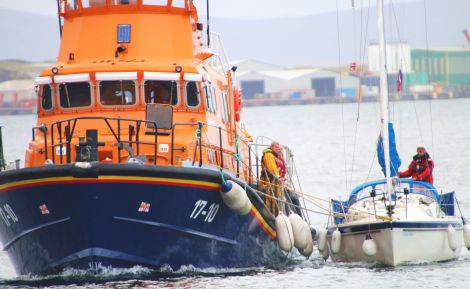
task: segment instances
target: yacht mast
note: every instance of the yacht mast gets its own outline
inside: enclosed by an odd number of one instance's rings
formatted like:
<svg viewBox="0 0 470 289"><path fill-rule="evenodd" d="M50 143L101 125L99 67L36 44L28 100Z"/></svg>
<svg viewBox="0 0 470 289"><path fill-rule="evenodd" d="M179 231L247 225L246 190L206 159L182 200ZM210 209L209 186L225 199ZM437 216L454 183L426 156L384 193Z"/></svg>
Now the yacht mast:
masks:
<svg viewBox="0 0 470 289"><path fill-rule="evenodd" d="M379 45L380 69L380 93L381 115L381 121L382 127L381 131L383 143L384 151L385 169L385 173L387 181L387 192L390 200L391 198L392 184L390 174L390 159L389 136L389 129L388 125L389 121L389 103L387 71L386 54L385 32L384 17L384 13L383 0L378 0L377 3L378 27Z"/></svg>

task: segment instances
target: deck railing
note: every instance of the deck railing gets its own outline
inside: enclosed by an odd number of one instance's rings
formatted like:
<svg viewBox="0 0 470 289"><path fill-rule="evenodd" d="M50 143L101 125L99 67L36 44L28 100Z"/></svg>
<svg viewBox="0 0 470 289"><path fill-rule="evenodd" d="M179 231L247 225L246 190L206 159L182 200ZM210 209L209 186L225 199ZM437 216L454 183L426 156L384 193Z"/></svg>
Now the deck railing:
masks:
<svg viewBox="0 0 470 289"><path fill-rule="evenodd" d="M221 127L200 122L194 123L174 123L170 129L166 130L158 129L156 122L134 119L102 117L78 117L60 121L53 123L48 127L44 125L32 128L33 141L38 137L43 136L44 149L39 150L44 154L46 162L50 160L52 164L69 164L76 161L72 159L72 140L78 128L83 129L83 124L80 128L80 123L87 122L103 122L108 129L115 142L115 147L117 151L118 163L122 162L121 154L125 144L134 152L137 157L141 155L144 146L151 147L150 154L148 148L146 152L149 158L149 162L158 165L158 158L159 136L170 137L168 165L182 165L175 159L177 151L187 152L186 154L192 162L193 166L204 167L202 166L215 167L222 171L230 172L248 183L259 187L262 173L262 150L268 146L267 139L262 139L259 143L237 137L235 144L229 144L229 139L224 139L230 132ZM288 172L287 185L297 191L301 191L299 181L295 180L296 174L289 157L286 157ZM186 128L184 136L191 136L192 140L186 140L184 145L178 144L176 140L180 130ZM291 157L290 150L285 146L285 153ZM187 147L194 141L193 150ZM143 139L143 135L150 136L152 140L147 137ZM193 129L188 132L187 127ZM165 142L169 142L166 137Z"/></svg>
<svg viewBox="0 0 470 289"><path fill-rule="evenodd" d="M6 164L4 156L3 147L2 131L2 127L0 125L0 171L5 170L6 168Z"/></svg>

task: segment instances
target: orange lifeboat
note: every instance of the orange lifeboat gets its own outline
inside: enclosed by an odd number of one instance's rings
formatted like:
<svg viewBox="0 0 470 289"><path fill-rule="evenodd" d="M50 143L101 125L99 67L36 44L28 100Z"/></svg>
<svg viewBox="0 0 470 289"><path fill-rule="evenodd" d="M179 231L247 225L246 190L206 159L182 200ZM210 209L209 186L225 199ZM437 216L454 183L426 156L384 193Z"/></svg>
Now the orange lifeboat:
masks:
<svg viewBox="0 0 470 289"><path fill-rule="evenodd" d="M44 71L36 80L38 95L38 120L26 153L25 168L0 173L0 203L7 206L8 222L0 223L0 240L9 254L19 274L44 274L67 267L88 269L89 264L128 268L136 265L155 268L168 265L175 269L184 266L233 268L259 266L263 261L256 256L279 253L276 246L266 246L276 239L274 217L264 204L266 193L259 190L262 145L253 144L246 131L239 126L242 99L239 91L232 82L234 71L212 47L207 47L194 3L189 0L59 0L62 37L57 63ZM212 34L211 43L221 42L217 34Z"/></svg>

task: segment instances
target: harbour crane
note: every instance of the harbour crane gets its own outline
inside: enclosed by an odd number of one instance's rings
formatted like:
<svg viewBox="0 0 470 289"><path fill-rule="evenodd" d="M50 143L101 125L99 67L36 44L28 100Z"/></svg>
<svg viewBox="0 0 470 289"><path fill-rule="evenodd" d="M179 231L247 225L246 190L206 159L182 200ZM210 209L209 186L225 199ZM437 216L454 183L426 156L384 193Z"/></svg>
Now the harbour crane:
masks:
<svg viewBox="0 0 470 289"><path fill-rule="evenodd" d="M466 28L464 31L463 29L463 32L465 36L469 46L470 48L470 34Z"/></svg>

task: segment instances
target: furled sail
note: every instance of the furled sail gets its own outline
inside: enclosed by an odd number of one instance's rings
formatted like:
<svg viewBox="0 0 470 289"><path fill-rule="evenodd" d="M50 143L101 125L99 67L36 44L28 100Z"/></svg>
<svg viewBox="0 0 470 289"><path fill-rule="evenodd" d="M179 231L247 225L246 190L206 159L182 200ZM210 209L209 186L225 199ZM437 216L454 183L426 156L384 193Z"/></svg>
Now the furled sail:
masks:
<svg viewBox="0 0 470 289"><path fill-rule="evenodd" d="M401 160L398 153L396 145L395 135L393 125L392 123L389 123L389 137L390 159L390 176L393 177L398 174L398 170L401 164ZM377 148L378 161L385 176L385 162L384 155L383 140L380 135L378 143Z"/></svg>

